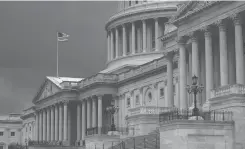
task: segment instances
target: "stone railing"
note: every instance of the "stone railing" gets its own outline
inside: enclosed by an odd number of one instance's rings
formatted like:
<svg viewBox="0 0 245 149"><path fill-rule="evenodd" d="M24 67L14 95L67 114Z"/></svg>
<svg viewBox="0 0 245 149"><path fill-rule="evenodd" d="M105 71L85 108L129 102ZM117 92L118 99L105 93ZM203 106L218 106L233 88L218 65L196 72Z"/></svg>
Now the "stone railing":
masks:
<svg viewBox="0 0 245 149"><path fill-rule="evenodd" d="M133 5L130 7L124 9L118 12L112 16L110 17L108 22L109 22L122 16L129 15L133 13L135 13L147 10L152 10L168 8L172 7L174 8L175 6L177 10L176 2L158 0L156 1L151 1L139 4Z"/></svg>
<svg viewBox="0 0 245 149"><path fill-rule="evenodd" d="M164 107L148 106L142 106L140 107L129 109L129 113L130 111L129 116L131 116L145 114L158 114L163 112L167 112L172 110L176 108L170 107Z"/></svg>
<svg viewBox="0 0 245 149"><path fill-rule="evenodd" d="M82 88L90 85L96 83L117 83L118 79L118 76L114 74L107 74L99 73L95 75L85 79L79 82L79 87Z"/></svg>
<svg viewBox="0 0 245 149"><path fill-rule="evenodd" d="M228 85L224 86L211 90L211 98L213 98L225 96L233 94L245 94L245 85L239 84L235 84L233 85Z"/></svg>
<svg viewBox="0 0 245 149"><path fill-rule="evenodd" d="M153 62L142 65L134 69L132 69L129 71L121 74L120 73L118 77L119 81L121 81L128 78L144 73L155 69L161 67L165 65L165 59L157 59L159 60L154 60Z"/></svg>

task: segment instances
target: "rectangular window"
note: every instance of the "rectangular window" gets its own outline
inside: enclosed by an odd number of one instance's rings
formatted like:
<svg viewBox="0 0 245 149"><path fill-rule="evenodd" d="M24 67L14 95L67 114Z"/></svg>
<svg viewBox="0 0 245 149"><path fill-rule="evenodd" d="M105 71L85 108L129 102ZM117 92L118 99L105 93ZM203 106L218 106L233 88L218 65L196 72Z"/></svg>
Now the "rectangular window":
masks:
<svg viewBox="0 0 245 149"><path fill-rule="evenodd" d="M160 97L164 97L164 88L161 88L160 91Z"/></svg>
<svg viewBox="0 0 245 149"><path fill-rule="evenodd" d="M26 128L26 133L27 131L27 126Z"/></svg>
<svg viewBox="0 0 245 149"><path fill-rule="evenodd" d="M0 136L3 136L4 134L4 132L0 132Z"/></svg>
<svg viewBox="0 0 245 149"><path fill-rule="evenodd" d="M30 130L31 132L31 128L30 126Z"/></svg>
<svg viewBox="0 0 245 149"><path fill-rule="evenodd" d="M11 132L11 136L15 136L15 132Z"/></svg>
<svg viewBox="0 0 245 149"><path fill-rule="evenodd" d="M136 0L135 3L138 4L138 0Z"/></svg>

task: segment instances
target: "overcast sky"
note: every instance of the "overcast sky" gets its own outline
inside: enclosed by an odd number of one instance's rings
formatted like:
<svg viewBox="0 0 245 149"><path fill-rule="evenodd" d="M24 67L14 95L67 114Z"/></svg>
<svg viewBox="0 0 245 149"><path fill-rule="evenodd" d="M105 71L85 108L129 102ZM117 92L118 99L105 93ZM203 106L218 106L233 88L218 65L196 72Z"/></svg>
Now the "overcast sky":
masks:
<svg viewBox="0 0 245 149"><path fill-rule="evenodd" d="M60 53L59 62L60 76L79 77L87 77L96 73L105 67L106 57L106 40L105 23L111 15L115 13L117 9L117 2L34 2L1 2L0 3L0 46L1 50L0 57L0 114L7 114L11 112L21 112L22 109L28 106L45 78L45 76L56 76L56 31L67 32L70 36L68 42L60 43L59 48Z"/></svg>

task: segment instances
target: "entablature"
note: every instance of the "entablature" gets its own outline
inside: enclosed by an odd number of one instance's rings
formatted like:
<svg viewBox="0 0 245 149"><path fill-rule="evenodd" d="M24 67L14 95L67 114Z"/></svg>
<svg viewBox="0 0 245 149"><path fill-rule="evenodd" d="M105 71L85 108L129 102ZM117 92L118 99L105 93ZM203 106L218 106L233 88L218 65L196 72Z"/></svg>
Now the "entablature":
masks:
<svg viewBox="0 0 245 149"><path fill-rule="evenodd" d="M78 94L77 90L65 89L61 90L63 91L58 92L55 94L44 99L40 101L36 102L36 110L39 110L45 108L49 106L51 106L60 102L73 100L77 100Z"/></svg>
<svg viewBox="0 0 245 149"><path fill-rule="evenodd" d="M121 24L133 21L140 20L139 18L145 19L152 18L165 17L172 16L173 14L173 12L177 12L177 4L180 2L167 1L163 2L159 2L144 3L140 4L121 10L123 11L118 12L111 17L110 17L108 22L106 24L106 30L107 30Z"/></svg>

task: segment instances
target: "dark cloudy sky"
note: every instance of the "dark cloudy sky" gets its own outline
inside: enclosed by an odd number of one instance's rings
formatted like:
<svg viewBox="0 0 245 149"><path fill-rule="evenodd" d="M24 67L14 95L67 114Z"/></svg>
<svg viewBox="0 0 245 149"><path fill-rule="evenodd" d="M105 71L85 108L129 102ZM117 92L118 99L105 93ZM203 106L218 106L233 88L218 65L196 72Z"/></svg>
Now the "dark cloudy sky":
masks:
<svg viewBox="0 0 245 149"><path fill-rule="evenodd" d="M0 3L0 89L0 114L6 114L12 112L19 112L25 107L29 105L35 94L46 76L56 76L56 30L63 31L70 35L68 42L59 44L60 76L81 77L87 77L98 72L104 68L106 60L106 33L104 27L106 22L110 16L116 12L117 8L117 2L43 2L1 2Z"/></svg>

